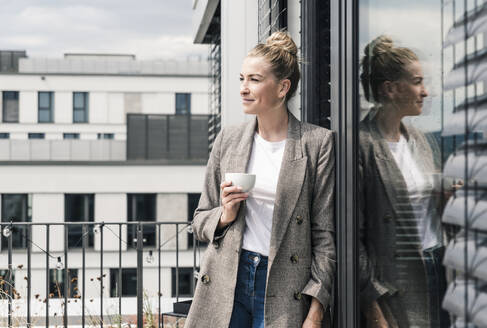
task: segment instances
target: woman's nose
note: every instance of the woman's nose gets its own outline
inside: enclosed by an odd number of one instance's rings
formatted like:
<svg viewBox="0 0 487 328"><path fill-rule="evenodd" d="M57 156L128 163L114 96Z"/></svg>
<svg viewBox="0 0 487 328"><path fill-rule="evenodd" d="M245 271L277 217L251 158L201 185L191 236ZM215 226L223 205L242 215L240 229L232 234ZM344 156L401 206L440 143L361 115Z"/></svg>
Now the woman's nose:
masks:
<svg viewBox="0 0 487 328"><path fill-rule="evenodd" d="M241 82L240 89L240 93L241 95L246 94L249 92L248 87L246 83L247 82Z"/></svg>

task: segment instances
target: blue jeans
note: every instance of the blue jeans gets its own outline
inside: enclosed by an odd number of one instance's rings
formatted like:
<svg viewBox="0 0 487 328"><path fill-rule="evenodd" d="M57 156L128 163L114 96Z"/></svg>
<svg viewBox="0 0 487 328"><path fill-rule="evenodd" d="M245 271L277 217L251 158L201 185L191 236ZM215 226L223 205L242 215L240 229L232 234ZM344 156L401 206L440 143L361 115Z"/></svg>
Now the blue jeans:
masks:
<svg viewBox="0 0 487 328"><path fill-rule="evenodd" d="M428 284L428 291L430 302L431 327L450 327L450 320L448 312L442 309L441 303L447 289L446 274L444 266L442 265L442 261L445 250L443 246L423 251L423 256Z"/></svg>
<svg viewBox="0 0 487 328"><path fill-rule="evenodd" d="M247 251L242 249L240 257L235 292L234 304L229 328L264 328L264 309L266 282L268 258L258 253Z"/></svg>

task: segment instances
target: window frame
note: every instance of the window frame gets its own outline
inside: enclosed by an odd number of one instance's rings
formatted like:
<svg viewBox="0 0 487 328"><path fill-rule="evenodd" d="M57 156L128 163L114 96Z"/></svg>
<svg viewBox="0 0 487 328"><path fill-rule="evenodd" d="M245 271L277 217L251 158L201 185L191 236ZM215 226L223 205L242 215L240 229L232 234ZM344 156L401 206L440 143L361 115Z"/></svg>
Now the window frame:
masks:
<svg viewBox="0 0 487 328"><path fill-rule="evenodd" d="M63 139L66 140L79 140L80 138L80 134L78 133L63 133Z"/></svg>
<svg viewBox="0 0 487 328"><path fill-rule="evenodd" d="M64 219L65 222L94 222L94 216L95 194L87 194L65 193L64 196L64 206L65 210ZM68 246L67 244L68 249L73 249L82 248L83 246L82 236L74 239L69 238L74 234L82 232L82 225L76 225L74 226L68 226ZM79 201L83 202L84 209L89 213L84 213L78 217L73 217L70 212L70 203L76 202L75 198L79 198ZM94 248L94 238L93 225L87 225L87 229L88 235L86 246L88 248Z"/></svg>
<svg viewBox="0 0 487 328"><path fill-rule="evenodd" d="M73 92L73 123L77 124L82 123L89 123L89 93L87 92ZM75 100L77 95L81 95L83 99L84 106L82 107L77 107L76 104L76 100ZM76 112L83 112L83 119L81 120L76 119Z"/></svg>
<svg viewBox="0 0 487 328"><path fill-rule="evenodd" d="M135 286L134 293L124 293L124 286L129 289L131 285L130 282L124 284L124 275L126 279L129 273L133 273L135 277L135 282L137 282L137 268L127 268L121 268L122 272L121 289L120 291L121 297L137 297L137 290ZM110 268L110 297L118 297L119 293L118 281L119 271L120 268Z"/></svg>
<svg viewBox="0 0 487 328"><path fill-rule="evenodd" d="M2 123L19 123L19 91L2 91ZM17 116L15 120L6 120L6 109L7 111L6 104L6 99L8 94L12 94L16 95L16 110Z"/></svg>
<svg viewBox="0 0 487 328"><path fill-rule="evenodd" d="M175 114L178 115L191 115L191 93L175 93ZM180 100L181 102L183 98L184 100L184 105L182 106L181 107Z"/></svg>
<svg viewBox="0 0 487 328"><path fill-rule="evenodd" d="M31 214L32 212L32 198L30 194L24 193L3 193L0 200L1 204L1 221L4 223L9 222L12 218L12 213L7 213L6 198L9 197L22 196L21 205L25 208L21 209L22 213L22 218L16 218L14 216L12 222L32 222ZM11 237L13 238L12 243L12 249L26 249L28 246L28 226L15 226ZM8 249L8 239L1 235L1 249ZM23 234L19 238L19 233Z"/></svg>
<svg viewBox="0 0 487 328"><path fill-rule="evenodd" d="M45 133L39 133L35 132L31 133L29 131L28 135L28 139L31 140L41 140L45 139Z"/></svg>
<svg viewBox="0 0 487 328"><path fill-rule="evenodd" d="M157 221L157 193L127 193L127 222L138 222L137 218L139 217L137 208L139 208L137 204L144 196L153 201L153 204L144 204L142 207L146 210L150 205L151 209L148 211L152 211L153 217L143 217L144 221ZM157 231L155 223L154 225L143 225L143 229L144 247L153 247L157 245ZM137 248L137 242L135 241L137 234L137 225L127 225L127 246L133 248Z"/></svg>
<svg viewBox="0 0 487 328"><path fill-rule="evenodd" d="M54 121L54 92L50 91L39 91L38 94L38 123L53 123ZM49 97L49 106L47 107L42 107L41 104L41 95L48 95ZM41 120L41 111L48 111L49 113L49 119L47 120Z"/></svg>

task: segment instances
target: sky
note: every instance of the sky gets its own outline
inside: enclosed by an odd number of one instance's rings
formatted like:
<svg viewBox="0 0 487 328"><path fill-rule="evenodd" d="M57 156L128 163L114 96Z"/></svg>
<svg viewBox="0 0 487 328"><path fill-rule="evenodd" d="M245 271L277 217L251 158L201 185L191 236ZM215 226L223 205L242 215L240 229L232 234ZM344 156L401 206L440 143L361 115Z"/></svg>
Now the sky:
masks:
<svg viewBox="0 0 487 328"><path fill-rule="evenodd" d="M206 57L208 51L206 45L193 45L192 40L192 0L47 0L0 0L0 50L26 50L29 57L62 57L64 53L114 53L135 54L138 59L173 59Z"/></svg>

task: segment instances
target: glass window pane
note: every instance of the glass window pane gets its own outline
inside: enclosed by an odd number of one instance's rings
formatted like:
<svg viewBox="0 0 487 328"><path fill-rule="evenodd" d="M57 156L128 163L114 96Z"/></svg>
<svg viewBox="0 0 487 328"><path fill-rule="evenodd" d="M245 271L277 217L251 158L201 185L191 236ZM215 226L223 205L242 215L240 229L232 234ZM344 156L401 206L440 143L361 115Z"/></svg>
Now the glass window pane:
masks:
<svg viewBox="0 0 487 328"><path fill-rule="evenodd" d="M156 194L127 194L127 211L128 209L127 217L128 221L156 221ZM144 242L144 246L156 246L156 225L144 225L143 234ZM136 231L137 225L131 225L127 228L128 242L132 247L136 247L136 238L137 234Z"/></svg>
<svg viewBox="0 0 487 328"><path fill-rule="evenodd" d="M19 118L19 93L16 91L3 91L3 122L14 123L18 122Z"/></svg>
<svg viewBox="0 0 487 328"><path fill-rule="evenodd" d="M65 294L64 277L66 269L59 270L55 269L49 269L50 279L50 293L49 298L64 298ZM67 298L81 298L80 292L78 288L78 269L68 268L68 280L67 285L68 289L67 294L68 292Z"/></svg>
<svg viewBox="0 0 487 328"><path fill-rule="evenodd" d="M43 133L28 133L28 139L43 139L45 138L45 134Z"/></svg>
<svg viewBox="0 0 487 328"><path fill-rule="evenodd" d="M51 106L51 93L49 92L39 92L39 107L42 108L50 108Z"/></svg>
<svg viewBox="0 0 487 328"><path fill-rule="evenodd" d="M79 109L75 108L73 112L73 119L74 123L83 123L87 122L86 112L85 109Z"/></svg>
<svg viewBox="0 0 487 328"><path fill-rule="evenodd" d="M38 121L42 123L48 123L52 122L51 117L51 113L50 109L43 109L39 108L39 114L38 112L39 118L38 116Z"/></svg>
<svg viewBox="0 0 487 328"><path fill-rule="evenodd" d="M1 197L2 202L1 206L2 218L2 222L30 222L28 199L28 194L3 194ZM26 236L27 229L22 226L15 226L12 235L14 248L25 248L27 244L27 234ZM2 248L8 248L8 239L1 235L2 244Z"/></svg>
<svg viewBox="0 0 487 328"><path fill-rule="evenodd" d="M384 0L360 0L359 41L359 77L361 87L357 96L360 102L360 140L359 169L360 264L361 308L364 327L372 325L377 321L382 322L387 326L410 327L450 327L450 316L442 307L442 301L447 289L446 271L442 261L448 241L444 239L445 229L441 222L444 200L452 195L442 191L442 165L445 159L440 146L443 124L453 108L444 101L452 96L442 92L442 76L445 64L441 62L443 52L442 37L442 13L449 12L442 8L442 1L426 1L414 0L407 2Z"/></svg>
<svg viewBox="0 0 487 328"><path fill-rule="evenodd" d="M85 108L85 99L86 93L82 92L76 92L72 95L74 95L73 100L73 106L76 108Z"/></svg>
<svg viewBox="0 0 487 328"><path fill-rule="evenodd" d="M190 114L191 110L190 98L191 94L189 93L176 93L176 114Z"/></svg>
<svg viewBox="0 0 487 328"><path fill-rule="evenodd" d="M94 222L94 194L65 194L65 222ZM68 226L68 247L72 248L77 247L82 247L83 243L82 238L83 237L82 230L83 230L81 225L77 226ZM92 248L94 244L93 225L87 225L86 230L88 231L87 246Z"/></svg>
<svg viewBox="0 0 487 328"><path fill-rule="evenodd" d="M137 268L122 268L121 289L121 295L125 297L137 296ZM119 269L110 269L110 287L111 285L110 293L110 297L118 297L119 288L118 284L119 280Z"/></svg>

